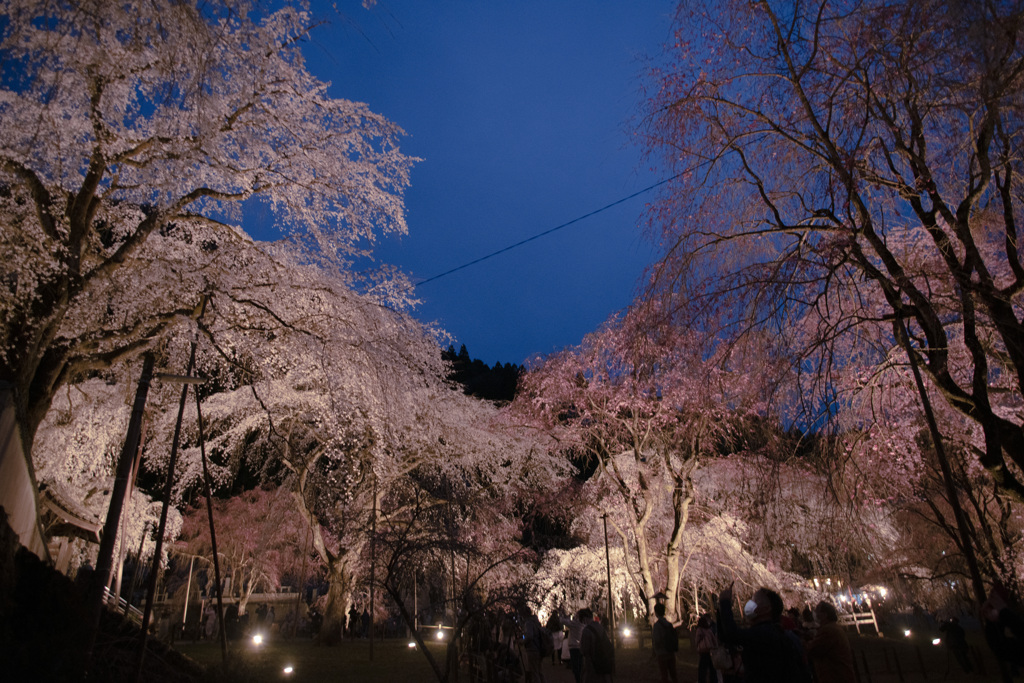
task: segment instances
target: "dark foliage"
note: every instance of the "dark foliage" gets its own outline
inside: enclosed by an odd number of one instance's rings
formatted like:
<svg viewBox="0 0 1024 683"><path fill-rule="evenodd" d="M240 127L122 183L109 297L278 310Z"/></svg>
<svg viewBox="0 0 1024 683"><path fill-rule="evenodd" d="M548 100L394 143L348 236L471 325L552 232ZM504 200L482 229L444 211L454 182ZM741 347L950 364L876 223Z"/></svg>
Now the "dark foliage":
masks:
<svg viewBox="0 0 1024 683"><path fill-rule="evenodd" d="M519 378L523 371L522 365L496 362L492 368L479 359L471 359L465 345L461 345L458 354L451 344L447 350L442 350L442 359L450 364L449 379L462 385L465 394L494 402L508 402L514 399L516 392Z"/></svg>

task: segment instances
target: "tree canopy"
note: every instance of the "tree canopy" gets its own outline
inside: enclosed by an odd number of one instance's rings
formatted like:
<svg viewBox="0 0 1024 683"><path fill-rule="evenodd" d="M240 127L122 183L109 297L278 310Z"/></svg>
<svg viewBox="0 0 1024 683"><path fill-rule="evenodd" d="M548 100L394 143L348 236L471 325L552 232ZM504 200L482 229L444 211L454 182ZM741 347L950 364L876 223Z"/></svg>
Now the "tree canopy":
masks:
<svg viewBox="0 0 1024 683"><path fill-rule="evenodd" d="M0 379L14 384L19 421L28 447L56 389L136 353L169 327L195 317L201 293L221 292L238 305L248 302L242 291L262 284L234 279L232 244L247 238L224 222L239 218L241 201L263 201L277 228L305 263L317 263L353 285L352 259L365 255L379 235L406 231L402 196L412 161L397 149L398 128L362 104L330 97L327 85L306 71L300 48L312 25L309 14L291 5L269 12L244 0L208 3L149 0L126 7L101 1L67 4L30 0L5 0L0 45L0 114L6 123L0 135L0 247L6 255L0 299ZM403 286L390 286L392 272L367 284L382 296L401 302Z"/></svg>
<svg viewBox="0 0 1024 683"><path fill-rule="evenodd" d="M982 429L977 455L1002 489L1023 496L1024 436L1019 410L1024 390L1024 340L1021 323L1024 271L1019 250L1022 60L1019 36L1024 10L1019 2L973 4L844 0L796 3L763 1L681 5L669 66L655 74L644 126L652 154L680 173L653 209L652 222L666 253L654 272L655 288L673 294L672 301L699 299L734 312L732 331L762 328L792 341L795 367L804 372L809 425L827 417L832 396L831 371L858 356L882 358L898 343L921 364L940 396Z"/></svg>

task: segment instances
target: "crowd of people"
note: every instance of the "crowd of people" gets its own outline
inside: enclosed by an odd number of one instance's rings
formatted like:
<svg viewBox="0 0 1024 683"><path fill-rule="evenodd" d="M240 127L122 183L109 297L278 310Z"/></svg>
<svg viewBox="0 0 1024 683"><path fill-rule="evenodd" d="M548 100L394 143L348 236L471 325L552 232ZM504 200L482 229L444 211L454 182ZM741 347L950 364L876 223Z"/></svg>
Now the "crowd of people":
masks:
<svg viewBox="0 0 1024 683"><path fill-rule="evenodd" d="M469 634L468 641L478 660L471 680L510 682L524 680L528 683L545 683L545 667L548 660L555 666L561 665L570 669L576 683L610 683L614 664L614 648L605 627L590 608L583 608L572 614L554 614L542 625L537 615L525 604L521 604L516 612L499 618L498 623L482 623L480 628Z"/></svg>
<svg viewBox="0 0 1024 683"><path fill-rule="evenodd" d="M812 609L808 606L786 610L781 595L768 588L758 588L742 607L743 624L738 623L733 610L735 596L731 585L718 596L716 618L708 613L700 615L691 639L698 656L698 683L855 683L858 679L852 649L835 604L822 600ZM1024 617L1009 607L1006 591L996 586L979 613L983 635L998 664L1001 681L1011 683L1024 665ZM970 658L966 634L957 617L950 617L940 629L942 639L952 658L965 673L976 670ZM667 672L659 659L662 683L676 683L675 671Z"/></svg>
<svg viewBox="0 0 1024 683"><path fill-rule="evenodd" d="M715 612L700 615L689 638L698 656L697 683L856 683L857 677L853 653L835 605L823 600L813 607L786 609L780 593L765 587L757 589L742 606L742 621L733 613L736 597L732 584L718 595ZM615 652L606 628L590 608L583 608L572 614L552 614L544 624L524 602L514 613L502 615L470 638L489 672L485 680L534 683L545 683L544 661L571 669L575 683L610 683ZM1008 597L996 587L979 613L983 634L998 662L1001 680L1010 683L1024 665L1024 619L1008 605ZM678 625L667 620L665 604L655 604L652 631L652 659L663 683L678 683L676 656L679 650ZM293 609L278 623L273 605L260 604L249 614L239 615L237 604L230 604L225 611L228 638L238 638L249 632L293 631ZM973 670L964 628L954 616L941 625L942 640L952 659L967 673ZM371 619L368 610L351 606L344 632L351 638L368 638ZM217 617L211 603L203 610L201 637L217 637ZM303 619L316 619L314 610Z"/></svg>
<svg viewBox="0 0 1024 683"><path fill-rule="evenodd" d="M786 611L780 594L765 587L755 591L743 608L744 624L738 624L732 611L733 591L731 586L720 593L717 614L701 614L691 638L698 655L698 683L855 683L856 677L851 649L834 605L822 601L812 610L808 607ZM570 615L554 613L543 626L531 609L523 604L516 615L499 630L498 643L486 647L491 656L492 680L524 680L528 683L545 683L544 662L549 656L553 664L570 667L576 683L604 683L611 680L615 652L604 626L589 607ZM655 604L652 638L653 659L663 683L677 683L678 629L666 618L665 604Z"/></svg>
<svg viewBox="0 0 1024 683"><path fill-rule="evenodd" d="M733 591L731 586L720 594L717 615L701 614L691 638L698 655L698 683L826 683L856 683L853 656L845 632L840 626L836 608L828 602L820 602L813 611L808 607L786 611L779 593L766 588L758 589L744 606L745 625L738 624L733 614ZM569 666L577 683L604 683L609 680L614 664L614 650L604 627L589 608L580 609L575 615L553 615L544 626L528 607L522 606L515 621L515 635L494 651L502 653L501 661L510 672L506 680L517 680L521 674L527 683L545 683L543 661L549 654L553 663ZM676 656L679 650L678 629L666 617L666 605L659 603L654 606L655 619L651 631L653 655L662 683L678 683ZM544 645L550 634L551 644Z"/></svg>

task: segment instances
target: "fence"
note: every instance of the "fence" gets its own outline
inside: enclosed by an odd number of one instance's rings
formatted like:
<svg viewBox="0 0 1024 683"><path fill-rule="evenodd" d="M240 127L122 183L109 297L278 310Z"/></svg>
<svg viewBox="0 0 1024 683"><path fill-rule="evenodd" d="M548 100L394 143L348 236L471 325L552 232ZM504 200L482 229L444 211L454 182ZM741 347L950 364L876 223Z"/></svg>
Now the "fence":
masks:
<svg viewBox="0 0 1024 683"><path fill-rule="evenodd" d="M130 605L123 597L117 597L116 602L116 606L118 611L125 614L128 618L140 625L142 624L143 614L137 607ZM114 597L106 586L104 586L104 600L107 605L115 603Z"/></svg>
<svg viewBox="0 0 1024 683"><path fill-rule="evenodd" d="M883 635L879 628L875 613L873 609L866 612L839 614L839 624L846 627L851 626L855 627L858 634L861 634L861 626L871 625L879 637Z"/></svg>

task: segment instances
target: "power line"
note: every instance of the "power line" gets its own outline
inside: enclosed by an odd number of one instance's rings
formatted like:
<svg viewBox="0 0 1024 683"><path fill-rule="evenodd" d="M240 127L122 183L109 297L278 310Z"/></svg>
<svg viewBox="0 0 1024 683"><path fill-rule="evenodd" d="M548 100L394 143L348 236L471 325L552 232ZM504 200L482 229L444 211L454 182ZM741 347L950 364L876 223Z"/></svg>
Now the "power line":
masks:
<svg viewBox="0 0 1024 683"><path fill-rule="evenodd" d="M683 175L685 171L655 183L593 211L551 228L520 241L433 276L414 284L415 288L444 277L524 245L528 243L563 229L583 220L598 214L672 181Z"/></svg>

